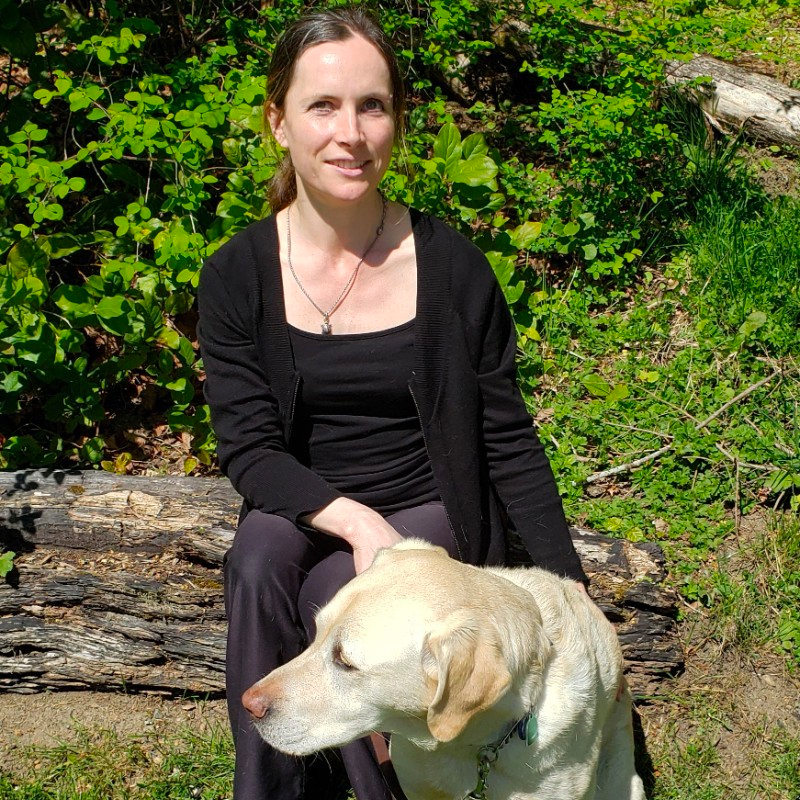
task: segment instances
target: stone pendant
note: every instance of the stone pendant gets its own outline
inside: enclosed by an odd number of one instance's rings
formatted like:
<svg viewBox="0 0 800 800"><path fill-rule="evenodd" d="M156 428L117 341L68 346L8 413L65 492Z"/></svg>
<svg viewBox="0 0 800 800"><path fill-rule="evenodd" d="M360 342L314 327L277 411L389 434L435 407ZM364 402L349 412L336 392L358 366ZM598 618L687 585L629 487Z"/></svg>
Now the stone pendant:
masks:
<svg viewBox="0 0 800 800"><path fill-rule="evenodd" d="M327 316L325 316L321 325L321 334L328 335L332 334L332 327Z"/></svg>

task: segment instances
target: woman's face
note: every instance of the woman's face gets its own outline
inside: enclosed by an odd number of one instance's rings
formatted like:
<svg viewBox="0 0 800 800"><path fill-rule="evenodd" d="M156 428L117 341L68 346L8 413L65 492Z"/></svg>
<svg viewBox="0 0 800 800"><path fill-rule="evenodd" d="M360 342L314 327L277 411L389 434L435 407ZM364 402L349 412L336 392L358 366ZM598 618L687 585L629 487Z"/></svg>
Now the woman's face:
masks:
<svg viewBox="0 0 800 800"><path fill-rule="evenodd" d="M269 119L273 134L280 145L288 149L296 172L299 197L304 194L339 205L360 199L376 188L390 161L395 132L389 69L381 53L365 39L354 36L346 41L323 43L310 47L297 59L292 79L282 109L270 106Z"/></svg>

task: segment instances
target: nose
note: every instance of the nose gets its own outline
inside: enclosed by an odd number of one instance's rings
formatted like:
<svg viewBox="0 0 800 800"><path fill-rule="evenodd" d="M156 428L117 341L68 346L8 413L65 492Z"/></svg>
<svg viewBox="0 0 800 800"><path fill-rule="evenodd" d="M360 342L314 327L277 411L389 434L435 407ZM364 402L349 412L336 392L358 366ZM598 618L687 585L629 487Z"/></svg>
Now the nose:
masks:
<svg viewBox="0 0 800 800"><path fill-rule="evenodd" d="M263 719L267 714L269 710L269 703L267 697L262 693L258 689L256 684L243 693L242 698L242 703L245 708L251 715L255 719Z"/></svg>
<svg viewBox="0 0 800 800"><path fill-rule="evenodd" d="M360 142L363 137L363 133L359 116L357 109L353 108L343 108L337 116L337 138L340 143L352 145Z"/></svg>

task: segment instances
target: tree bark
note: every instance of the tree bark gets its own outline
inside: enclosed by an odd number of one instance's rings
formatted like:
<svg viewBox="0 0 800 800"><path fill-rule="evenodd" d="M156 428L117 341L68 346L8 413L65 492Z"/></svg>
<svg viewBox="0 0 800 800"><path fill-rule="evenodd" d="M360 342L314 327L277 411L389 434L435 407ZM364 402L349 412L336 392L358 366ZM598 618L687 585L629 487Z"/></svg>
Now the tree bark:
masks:
<svg viewBox="0 0 800 800"><path fill-rule="evenodd" d="M233 538L240 500L225 479L120 476L102 472L32 472L0 473L0 545L17 553L14 570L0 586L0 691L33 692L66 687L218 695L224 691L225 624L222 591L222 559ZM585 530L572 529L574 542L592 582L590 593L618 630L630 683L637 694L656 694L661 677L681 671L684 658L675 623L677 596L661 584L665 576L663 557L657 545L613 539ZM518 564L531 563L519 541L512 541L511 560Z"/></svg>

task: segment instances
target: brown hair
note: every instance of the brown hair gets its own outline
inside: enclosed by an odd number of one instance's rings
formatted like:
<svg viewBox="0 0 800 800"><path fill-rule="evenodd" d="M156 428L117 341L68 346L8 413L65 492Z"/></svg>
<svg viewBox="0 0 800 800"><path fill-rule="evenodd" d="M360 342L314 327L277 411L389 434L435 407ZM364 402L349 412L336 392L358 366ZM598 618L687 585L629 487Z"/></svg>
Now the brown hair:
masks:
<svg viewBox="0 0 800 800"><path fill-rule="evenodd" d="M392 94L392 106L397 141L401 141L403 136L405 108L405 92L404 83L393 47L376 20L362 6L344 6L314 12L304 15L287 28L276 44L271 60L268 76L266 98L264 109L266 127L269 128L268 109L272 105L281 110L293 77L295 66L299 58L307 49L318 44L345 41L356 36L360 36L377 48L383 57L389 70ZM268 199L273 212L283 209L295 199L297 194L296 176L288 151L272 179L268 191Z"/></svg>

